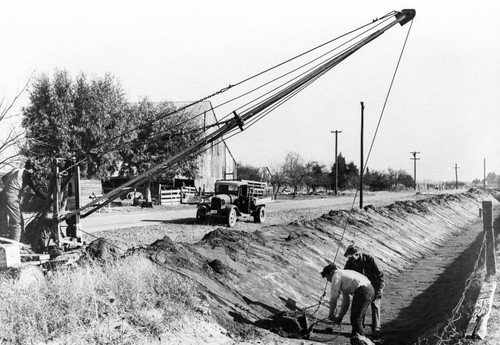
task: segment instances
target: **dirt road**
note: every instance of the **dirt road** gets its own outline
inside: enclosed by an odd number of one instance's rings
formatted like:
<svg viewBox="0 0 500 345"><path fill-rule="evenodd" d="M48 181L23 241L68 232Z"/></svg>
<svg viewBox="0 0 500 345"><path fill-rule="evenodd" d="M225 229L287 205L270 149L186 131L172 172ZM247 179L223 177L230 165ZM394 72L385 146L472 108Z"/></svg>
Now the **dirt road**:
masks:
<svg viewBox="0 0 500 345"><path fill-rule="evenodd" d="M136 207L128 207L126 211L118 208L108 208L99 213L95 213L82 220L83 229L87 232L92 233L96 231L125 228L158 225L174 222L178 223L187 222L192 222L195 217L196 211L196 205L181 205L177 206L156 206L151 209L143 209ZM289 199L277 200L267 205L267 213L272 213L294 209L305 210L309 209L311 217L318 216L332 209L348 209L352 206L359 207L359 202L357 199L353 205L354 194L340 196L310 199ZM386 192L378 192L376 193L365 193L364 198L364 205L382 206L400 200L407 200L415 198L415 193L411 192L398 192L394 193Z"/></svg>

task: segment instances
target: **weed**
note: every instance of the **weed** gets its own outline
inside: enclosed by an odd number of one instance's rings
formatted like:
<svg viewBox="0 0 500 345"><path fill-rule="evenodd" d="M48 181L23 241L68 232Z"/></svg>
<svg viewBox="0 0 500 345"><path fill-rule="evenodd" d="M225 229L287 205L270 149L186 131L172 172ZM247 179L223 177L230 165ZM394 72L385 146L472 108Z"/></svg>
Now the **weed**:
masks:
<svg viewBox="0 0 500 345"><path fill-rule="evenodd" d="M196 294L193 282L164 269L142 256L132 256L125 259L99 265L90 265L70 270L58 270L48 277L45 284L32 284L28 286L19 286L14 278L0 277L0 291L2 291L2 302L0 306L0 344L36 344L48 342L52 340L62 344L132 344L151 343L165 332L176 326L176 322L189 312L195 304L193 299Z"/></svg>

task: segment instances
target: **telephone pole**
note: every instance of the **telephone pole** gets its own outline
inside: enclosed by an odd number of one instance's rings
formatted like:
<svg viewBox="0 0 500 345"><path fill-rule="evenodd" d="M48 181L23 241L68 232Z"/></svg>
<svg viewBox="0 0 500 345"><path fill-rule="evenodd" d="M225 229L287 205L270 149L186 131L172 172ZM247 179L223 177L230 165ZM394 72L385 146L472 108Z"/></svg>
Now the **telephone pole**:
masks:
<svg viewBox="0 0 500 345"><path fill-rule="evenodd" d="M360 192L360 201L359 205L360 209L363 208L363 169L364 171L363 162L364 159L363 148L364 124L364 103L360 101L361 105L361 133L360 138L361 136L360 145L361 143L360 156L360 188L359 186Z"/></svg>
<svg viewBox="0 0 500 345"><path fill-rule="evenodd" d="M414 188L415 192L417 190L416 169L416 161L421 159L416 157L417 154L420 154L420 152L410 152L413 156L413 158L409 158L414 161Z"/></svg>
<svg viewBox="0 0 500 345"><path fill-rule="evenodd" d="M456 185L456 189L458 189L458 173L457 173L459 166L458 168L457 163L455 163L454 169L455 169Z"/></svg>
<svg viewBox="0 0 500 345"><path fill-rule="evenodd" d="M483 188L486 188L486 158L484 158L483 165Z"/></svg>
<svg viewBox="0 0 500 345"><path fill-rule="evenodd" d="M338 164L337 160L338 154L337 155L338 141L338 134L343 132L341 131L336 130L330 132L335 134L335 176L335 196L339 195L338 194Z"/></svg>

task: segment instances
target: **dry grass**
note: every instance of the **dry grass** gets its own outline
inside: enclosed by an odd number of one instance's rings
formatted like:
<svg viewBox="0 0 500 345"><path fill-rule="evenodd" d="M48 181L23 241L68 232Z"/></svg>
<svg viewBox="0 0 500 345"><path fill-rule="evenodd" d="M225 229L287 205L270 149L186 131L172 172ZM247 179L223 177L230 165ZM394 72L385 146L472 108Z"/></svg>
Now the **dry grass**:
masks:
<svg viewBox="0 0 500 345"><path fill-rule="evenodd" d="M176 323L191 310L195 307L195 287L191 281L165 270L143 257L134 256L112 263L108 263L103 266L91 265L68 271L57 271L47 278L46 283L21 286L13 278L1 277L0 284L2 299L0 306L0 344L141 344L153 344L160 341L163 334L176 327Z"/></svg>

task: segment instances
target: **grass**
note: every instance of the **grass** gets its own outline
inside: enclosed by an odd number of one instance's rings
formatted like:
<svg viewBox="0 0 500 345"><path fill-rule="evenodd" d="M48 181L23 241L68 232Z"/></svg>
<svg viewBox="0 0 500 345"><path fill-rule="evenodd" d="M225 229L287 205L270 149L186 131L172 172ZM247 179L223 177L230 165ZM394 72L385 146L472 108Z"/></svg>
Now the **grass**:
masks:
<svg viewBox="0 0 500 345"><path fill-rule="evenodd" d="M0 344L73 344L150 344L159 343L162 336L173 329L179 321L196 306L196 292L194 283L174 273L163 269L146 258L138 256L134 256L104 265L90 265L70 270L55 271L47 278L45 283L22 286L13 278L2 276L0 280L0 289L2 296L0 307Z"/></svg>

